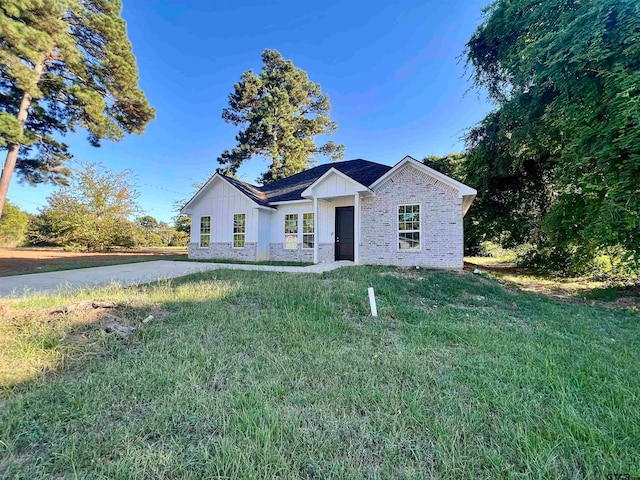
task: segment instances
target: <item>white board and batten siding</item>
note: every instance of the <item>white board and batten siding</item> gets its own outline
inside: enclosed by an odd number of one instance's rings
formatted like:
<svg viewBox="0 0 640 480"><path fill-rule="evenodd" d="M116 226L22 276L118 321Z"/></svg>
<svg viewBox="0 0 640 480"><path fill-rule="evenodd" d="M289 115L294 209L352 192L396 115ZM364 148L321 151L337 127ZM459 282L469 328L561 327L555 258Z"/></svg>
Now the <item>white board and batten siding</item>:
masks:
<svg viewBox="0 0 640 480"><path fill-rule="evenodd" d="M333 243L335 240L335 211L336 207L354 206L354 196L349 197L340 197L324 201L319 201L318 204L319 216L318 220L319 238L319 243Z"/></svg>
<svg viewBox="0 0 640 480"><path fill-rule="evenodd" d="M192 213L191 234L191 242L199 242L200 234L200 219L204 216L211 216L211 243L233 243L233 214L246 214L246 232L245 243L258 243L259 217L259 211L256 203L251 200L228 183L221 179L216 179L213 184L190 208Z"/></svg>
<svg viewBox="0 0 640 480"><path fill-rule="evenodd" d="M269 243L271 232L271 228L273 212L262 209L255 209L258 218L257 233L258 237L257 244L257 261L266 261L270 260L269 247Z"/></svg>
<svg viewBox="0 0 640 480"><path fill-rule="evenodd" d="M330 243L334 242L335 218L335 207L354 206L354 196L345 196L318 201L318 217L316 221L317 230L316 235L316 241L323 243ZM277 211L271 214L271 220L270 243L284 243L285 215L292 214L299 215L298 242L302 243L303 234L302 229L303 213L314 213L313 201L278 205Z"/></svg>
<svg viewBox="0 0 640 480"><path fill-rule="evenodd" d="M307 202L285 204L281 204L277 206L277 210L271 213L271 223L269 237L269 243L277 244L284 243L285 239L285 215L292 214L298 214L298 243L302 243L302 234L303 213L313 213L313 204L312 200Z"/></svg>
<svg viewBox="0 0 640 480"><path fill-rule="evenodd" d="M332 172L324 178L318 181L312 188L314 197L321 199L324 198L331 198L343 196L353 196L357 191L358 184L342 175Z"/></svg>
<svg viewBox="0 0 640 480"><path fill-rule="evenodd" d="M366 188L342 174L331 170L326 174L306 191L318 199L318 217L317 221L318 229L318 240L320 244L326 244L335 242L335 211L336 207L354 206L355 201L354 196L359 192Z"/></svg>

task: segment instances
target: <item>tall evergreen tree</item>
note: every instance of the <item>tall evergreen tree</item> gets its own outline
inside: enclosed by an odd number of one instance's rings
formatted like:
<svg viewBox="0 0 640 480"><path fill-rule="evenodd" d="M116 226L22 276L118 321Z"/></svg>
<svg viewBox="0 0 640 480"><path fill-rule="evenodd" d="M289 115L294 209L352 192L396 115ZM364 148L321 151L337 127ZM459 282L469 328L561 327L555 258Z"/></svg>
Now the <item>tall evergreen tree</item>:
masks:
<svg viewBox="0 0 640 480"><path fill-rule="evenodd" d="M263 71L257 76L251 69L243 74L239 83L235 84L234 91L229 97L229 107L224 109L222 116L225 122L244 127L235 138L239 145L230 151L226 151L218 158L218 162L225 167L218 170L234 176L242 164L254 156L261 156L271 161L270 169L258 180L263 184L306 170L314 160L314 155L321 155L336 159L343 157L344 147L330 141L318 147L315 143L316 135L329 135L337 130L337 124L329 119L330 106L328 96L322 93L320 85L312 82L305 71L297 67L275 50L265 50L262 55Z"/></svg>
<svg viewBox="0 0 640 480"><path fill-rule="evenodd" d="M510 233L514 241L522 240L527 230L536 232L532 241L579 253L620 245L640 261L640 23L640 3L636 0L569 1L565 0L495 0L486 11L486 17L467 45L467 56L476 85L486 88L498 108L468 134L468 170L475 177L481 199L473 213L484 213L491 226Z"/></svg>
<svg viewBox="0 0 640 480"><path fill-rule="evenodd" d="M138 73L136 63L121 14L121 0L1 0L0 5L0 148L7 151L0 181L0 217L5 202L11 178L16 168L23 179L31 183L50 182L64 184L70 171L63 165L70 156L67 146L53 137L81 128L88 130L90 144L98 147L102 139L116 141L122 139L125 133L142 133L155 114L138 85Z"/></svg>

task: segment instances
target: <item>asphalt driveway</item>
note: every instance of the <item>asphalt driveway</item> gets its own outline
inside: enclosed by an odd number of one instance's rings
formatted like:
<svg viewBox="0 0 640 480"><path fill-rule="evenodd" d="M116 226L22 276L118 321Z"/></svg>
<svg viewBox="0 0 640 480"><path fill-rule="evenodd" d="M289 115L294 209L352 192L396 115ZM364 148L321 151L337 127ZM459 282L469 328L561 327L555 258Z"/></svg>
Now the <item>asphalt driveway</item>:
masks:
<svg viewBox="0 0 640 480"><path fill-rule="evenodd" d="M32 293L53 292L63 289L72 289L107 286L113 283L126 286L152 282L159 280L179 277L205 271L221 269L228 269L298 273L320 273L353 264L349 262L339 262L306 266L281 266L209 263L178 261L161 261L135 263L31 274L0 277L0 297L19 296Z"/></svg>

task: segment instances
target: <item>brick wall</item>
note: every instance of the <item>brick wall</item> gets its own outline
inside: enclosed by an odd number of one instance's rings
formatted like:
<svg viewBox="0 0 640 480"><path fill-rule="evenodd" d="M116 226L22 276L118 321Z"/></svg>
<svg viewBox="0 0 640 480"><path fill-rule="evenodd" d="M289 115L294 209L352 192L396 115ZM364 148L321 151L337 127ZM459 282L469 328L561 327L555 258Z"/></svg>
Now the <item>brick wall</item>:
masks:
<svg viewBox="0 0 640 480"><path fill-rule="evenodd" d="M257 244L249 242L245 243L245 247L240 249L232 248L232 243L220 242L218 243L212 243L206 248L199 248L198 243L190 243L189 246L188 257L192 259L214 259L218 260L225 259L239 261L256 261Z"/></svg>
<svg viewBox="0 0 640 480"><path fill-rule="evenodd" d="M335 253L334 255L335 247L334 243L320 243L318 247L318 263L327 263L334 262L335 258Z"/></svg>
<svg viewBox="0 0 640 480"><path fill-rule="evenodd" d="M269 254L270 260L275 261L307 262L313 262L313 249L303 249L300 242L297 249L285 249L283 243L271 243L269 246Z"/></svg>
<svg viewBox="0 0 640 480"><path fill-rule="evenodd" d="M463 267L463 230L462 201L458 191L410 165L406 166L375 189L376 196L362 198L361 211L360 264L369 264L409 266L418 266L459 269ZM398 250L398 206L402 204L420 204L421 222L420 251Z"/></svg>

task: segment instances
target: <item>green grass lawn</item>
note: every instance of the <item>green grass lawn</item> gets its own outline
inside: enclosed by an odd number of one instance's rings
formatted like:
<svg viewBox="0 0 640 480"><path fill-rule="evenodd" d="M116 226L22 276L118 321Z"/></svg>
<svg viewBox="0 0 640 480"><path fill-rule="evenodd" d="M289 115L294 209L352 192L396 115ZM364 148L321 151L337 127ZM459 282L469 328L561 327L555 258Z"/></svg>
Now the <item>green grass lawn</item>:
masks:
<svg viewBox="0 0 640 480"><path fill-rule="evenodd" d="M0 367L4 369L4 399L0 405L0 477L25 478L328 478L605 478L606 473L640 474L640 320L636 309L613 309L588 301L565 302L532 293L508 290L492 279L461 273L351 266L319 276L264 272L216 271L138 288L118 288L0 302ZM113 313L139 328L131 338L119 339L101 331L102 319L76 312L52 313L51 308L85 299L116 300L124 305ZM376 288L379 318L369 317L366 287ZM140 322L151 311L158 317L145 325Z"/></svg>

